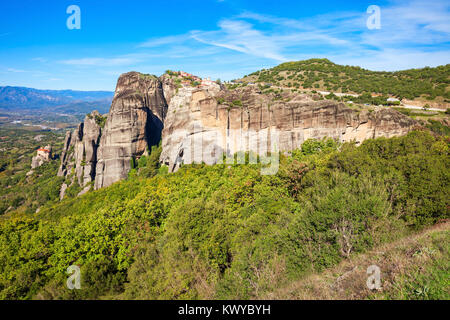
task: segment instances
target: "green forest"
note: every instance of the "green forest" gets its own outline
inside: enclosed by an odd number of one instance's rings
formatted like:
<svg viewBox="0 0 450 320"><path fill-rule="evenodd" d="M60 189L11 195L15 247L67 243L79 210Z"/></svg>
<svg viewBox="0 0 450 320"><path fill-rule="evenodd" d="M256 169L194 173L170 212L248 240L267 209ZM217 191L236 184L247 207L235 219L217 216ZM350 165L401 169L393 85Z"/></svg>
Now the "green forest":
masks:
<svg viewBox="0 0 450 320"><path fill-rule="evenodd" d="M0 299L257 299L266 296L288 284L325 271L377 247L414 234L448 219L450 206L448 193L450 180L449 139L445 132L431 126L402 137L370 139L358 146L353 143L340 144L331 139L308 140L290 155L281 155L279 172L272 176L260 175L260 165L185 165L175 173L167 173L167 168L158 166L160 148L153 148L150 155L134 162L128 179L76 198L68 197L59 203L52 192L44 196L49 200L36 213L32 205L23 210L14 210L0 216ZM442 276L431 284L422 298L450 299L449 292L443 288L448 281L448 245L444 257L432 264L434 273ZM67 290L67 267L78 264L81 270L81 290ZM57 162L48 164L35 179L46 186L61 183L55 178L50 178L44 173L56 169ZM398 297L413 298L418 287L405 281L404 290Z"/></svg>

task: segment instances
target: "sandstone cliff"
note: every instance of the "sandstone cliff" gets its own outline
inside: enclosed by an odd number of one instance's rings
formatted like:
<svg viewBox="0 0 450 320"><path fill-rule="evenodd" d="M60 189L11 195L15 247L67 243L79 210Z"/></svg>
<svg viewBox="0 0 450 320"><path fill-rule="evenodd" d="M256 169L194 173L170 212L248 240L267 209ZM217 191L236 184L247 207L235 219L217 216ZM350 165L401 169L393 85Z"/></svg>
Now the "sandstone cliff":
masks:
<svg viewBox="0 0 450 320"><path fill-rule="evenodd" d="M326 100L317 101L317 97L280 90L273 90L263 93L259 87L252 85L230 90L209 80L203 81L197 77L180 72L166 74L160 77L131 72L120 76L111 108L106 120L96 112L88 115L75 131L67 133L59 174L70 178L61 191L62 198L66 188L72 183L78 183L86 193L93 184L95 189L102 188L127 177L133 160L147 154L150 147L162 141L161 163L169 166L169 171L176 171L180 165L194 162L217 163L224 154L232 155L240 151L250 151L260 154L270 151L289 151L300 147L306 139L330 137L344 142L354 140L359 143L368 138L387 137L405 134L416 125L415 121L394 110L386 108L376 108L372 111L351 109L343 104Z"/></svg>
<svg viewBox="0 0 450 320"><path fill-rule="evenodd" d="M61 198L64 197L65 190L73 183L78 183L83 189L82 193L87 192L93 184L95 189L102 188L126 177L130 169L130 164L133 158L137 158L147 153L151 146L160 143L163 123L167 110L167 104L165 99L161 80L154 76L141 74L137 72L130 72L123 75L119 78L110 111L106 119L97 112L90 113L74 132L67 132L61 160L61 164L58 175L68 178L61 191Z"/></svg>
<svg viewBox="0 0 450 320"><path fill-rule="evenodd" d="M63 176L67 178L61 189L60 197L63 198L66 190L68 186L77 183L84 188L82 192L87 192L91 187L91 183L95 178L95 172L97 160L97 151L102 130L100 120L104 118L96 111L86 116L83 123L80 123L74 132L67 132L63 149L61 156L61 165L58 172L58 176Z"/></svg>
<svg viewBox="0 0 450 320"><path fill-rule="evenodd" d="M202 162L213 164L222 159L222 153L229 156L241 151L252 151L261 155L268 151L289 151L300 147L305 140L310 138L320 139L328 136L343 142L354 140L358 143L366 139L383 136L388 137L405 134L415 125L415 121L392 109L381 108L372 112L352 110L343 104L331 101L314 101L311 96L288 93L290 92L264 94L255 86L248 86L240 89L218 91L201 89L183 88L174 96L170 102L162 136L162 147L161 162L169 166L169 171L175 171L183 163Z"/></svg>
<svg viewBox="0 0 450 320"><path fill-rule="evenodd" d="M146 75L135 72L131 72L121 76L118 81L115 94L106 124L102 135L98 152L98 160L96 170L95 185L96 189L110 185L115 182L127 177L132 159L146 154L151 146L159 143L164 120L167 110L167 104L164 96L161 80L154 76Z"/></svg>

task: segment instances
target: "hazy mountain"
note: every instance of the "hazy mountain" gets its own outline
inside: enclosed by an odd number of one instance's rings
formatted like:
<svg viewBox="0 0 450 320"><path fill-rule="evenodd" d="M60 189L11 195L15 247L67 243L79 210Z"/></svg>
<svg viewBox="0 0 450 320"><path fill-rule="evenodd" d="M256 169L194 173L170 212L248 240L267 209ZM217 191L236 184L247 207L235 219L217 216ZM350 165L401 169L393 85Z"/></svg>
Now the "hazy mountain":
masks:
<svg viewBox="0 0 450 320"><path fill-rule="evenodd" d="M96 109L103 113L107 112L110 106L114 93L106 91L84 91L62 90L41 90L30 88L5 86L7 87L0 87L0 108L11 110L25 109L32 110L41 110L50 109L53 111L68 113L85 113Z"/></svg>

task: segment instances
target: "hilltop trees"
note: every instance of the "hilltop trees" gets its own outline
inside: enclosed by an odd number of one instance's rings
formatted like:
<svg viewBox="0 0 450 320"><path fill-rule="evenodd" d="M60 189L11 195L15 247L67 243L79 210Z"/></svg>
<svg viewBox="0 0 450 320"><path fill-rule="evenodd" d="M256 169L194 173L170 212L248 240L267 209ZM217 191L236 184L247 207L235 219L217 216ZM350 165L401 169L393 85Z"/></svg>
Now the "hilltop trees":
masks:
<svg viewBox="0 0 450 320"><path fill-rule="evenodd" d="M271 69L259 71L252 74L250 76L256 77L256 81L261 83L268 82L279 85L282 83L286 85L289 80L295 80L304 88L321 88L329 91L355 93L360 94L369 93L375 93L395 96L400 99L406 98L412 99L424 96L432 100L439 96L450 100L450 91L446 89L450 83L450 65L440 66L436 68L413 69L396 72L379 72L371 71L358 67L337 65L326 59L311 59L309 60L283 63Z"/></svg>

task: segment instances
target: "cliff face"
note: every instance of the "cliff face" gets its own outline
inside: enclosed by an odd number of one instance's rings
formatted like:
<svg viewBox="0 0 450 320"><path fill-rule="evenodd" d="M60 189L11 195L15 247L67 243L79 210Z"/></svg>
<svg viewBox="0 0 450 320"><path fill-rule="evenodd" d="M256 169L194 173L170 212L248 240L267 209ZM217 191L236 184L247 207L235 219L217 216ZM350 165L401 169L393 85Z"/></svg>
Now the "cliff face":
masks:
<svg viewBox="0 0 450 320"><path fill-rule="evenodd" d="M354 140L359 143L366 139L383 136L388 137L405 134L414 126L415 121L392 109L381 108L372 112L364 111L358 112L349 108L342 104L331 101L315 101L309 96L288 93L276 94L262 94L256 86L250 86L231 91L223 90L218 91L183 88L171 100L162 136L163 151L160 160L169 167L169 171L176 171L182 163L203 162L210 164L216 163L222 159L222 154L232 155L239 151L252 151L263 156L268 151L289 151L300 147L303 142L309 138L318 139L325 137L331 137L343 142Z"/></svg>
<svg viewBox="0 0 450 320"><path fill-rule="evenodd" d="M132 158L138 158L147 152L151 146L159 143L167 108L160 79L150 75L145 75L135 72L130 72L123 75L119 78L111 108L106 120L98 112L94 112L87 116L74 132L67 132L65 144L61 158L61 166L57 175L69 178L62 190L61 197L64 197L64 190L76 181L83 189L82 193L87 192L91 187L91 181L95 189L107 186L126 177L131 167Z"/></svg>
<svg viewBox="0 0 450 320"><path fill-rule="evenodd" d="M131 167L132 159L146 154L151 146L160 142L164 119L167 111L167 105L165 100L161 81L155 77L134 72L121 75L118 81L116 91L100 143L96 170L95 185L96 189L107 186L126 177Z"/></svg>
<svg viewBox="0 0 450 320"><path fill-rule="evenodd" d="M160 161L169 167L170 172L176 171L180 165L194 162L217 163L223 154L232 155L240 151L251 151L262 155L269 151L289 151L300 147L303 142L309 138L320 139L327 136L344 142L354 140L359 143L368 138L387 137L405 134L415 126L415 121L392 109L376 108L373 112L350 109L343 104L325 100L318 101L311 96L274 90L263 94L258 87L252 85L232 90L207 80L198 85L198 78L183 73L165 74L159 78L134 72L122 74L118 81L114 98L106 122L97 112L88 115L75 131L67 134L58 175L71 178L63 185L62 196L68 184L77 182L84 188L82 192L87 192L92 184L97 190L127 177L133 160L147 154L151 146L158 144L162 137L162 151Z"/></svg>
<svg viewBox="0 0 450 320"><path fill-rule="evenodd" d="M103 118L96 110L86 116L83 123L80 123L75 131L66 133L65 143L61 157L61 165L58 172L58 176L63 176L68 179L63 185L60 196L62 199L68 186L77 183L84 188L82 192L87 192L91 187L90 182L95 179L95 171L97 160L97 150L102 129L98 121Z"/></svg>

